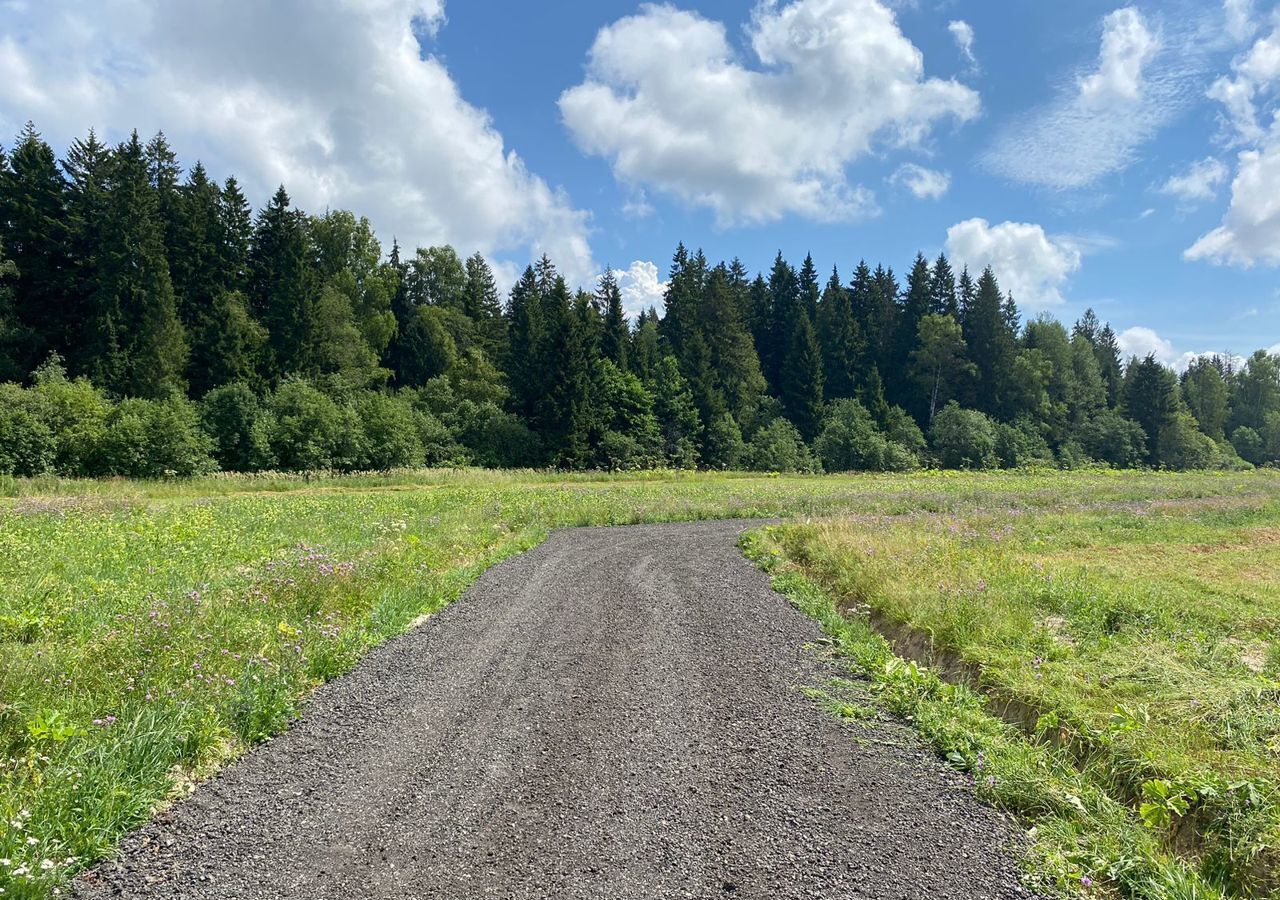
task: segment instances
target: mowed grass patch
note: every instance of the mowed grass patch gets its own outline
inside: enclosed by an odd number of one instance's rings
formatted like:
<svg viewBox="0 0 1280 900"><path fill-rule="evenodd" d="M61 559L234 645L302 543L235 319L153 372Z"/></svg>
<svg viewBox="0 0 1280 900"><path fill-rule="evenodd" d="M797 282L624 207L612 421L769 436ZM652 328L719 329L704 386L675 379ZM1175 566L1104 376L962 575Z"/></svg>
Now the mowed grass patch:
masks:
<svg viewBox="0 0 1280 900"><path fill-rule="evenodd" d="M1068 492L1057 504L1032 510L1015 504L887 517L834 518L769 529L769 545L854 619L873 620L902 637L922 636L943 664L980 674L981 689L1020 711L1025 726L1072 757L1096 789L1131 809L1133 817L1169 851L1188 860L1198 880L1229 895L1252 895L1276 889L1280 854L1280 478L1262 473L1229 492L1082 505ZM1144 893L1112 871L1114 861L1061 848L1066 881L1076 868L1096 883L1114 882L1134 896L1181 896ZM961 753L960 766L974 767L973 753Z"/></svg>
<svg viewBox="0 0 1280 900"><path fill-rule="evenodd" d="M969 515L973 510L1126 509L1154 498L1175 506L1210 499L1225 505L1273 483L1261 475L1172 476L1131 473L1014 473L775 478L757 475L661 473L574 476L534 472L426 471L343 477L270 475L159 482L8 480L0 506L0 817L0 885L9 897L47 897L78 869L99 858L166 801L251 744L286 727L315 686L350 669L368 649L450 602L488 566L541 540L549 528L729 517L816 517L850 513L870 519Z"/></svg>

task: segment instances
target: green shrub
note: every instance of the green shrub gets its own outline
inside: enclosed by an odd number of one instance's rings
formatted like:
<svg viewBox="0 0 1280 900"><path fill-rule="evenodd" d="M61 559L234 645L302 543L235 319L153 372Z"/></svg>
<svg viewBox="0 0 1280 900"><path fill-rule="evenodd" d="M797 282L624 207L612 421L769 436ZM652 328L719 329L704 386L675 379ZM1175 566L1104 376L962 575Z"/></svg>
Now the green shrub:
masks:
<svg viewBox="0 0 1280 900"><path fill-rule="evenodd" d="M235 382L211 390L201 402L201 423L213 441L213 454L222 469L228 471L254 471L274 468L277 464L269 443L270 432L274 424L270 414L247 384Z"/></svg>
<svg viewBox="0 0 1280 900"><path fill-rule="evenodd" d="M1157 455L1163 467L1178 470L1215 468L1219 460L1218 450L1213 440L1200 431L1196 421L1190 413L1180 411L1160 432L1157 443Z"/></svg>
<svg viewBox="0 0 1280 900"><path fill-rule="evenodd" d="M541 438L520 418L502 410L492 403L476 405L464 422L460 436L462 446L478 466L516 468L538 466L545 463L545 452ZM433 426L440 429L438 446L443 447L446 440L456 454L462 451L441 424L432 417ZM442 455L434 460L428 444L428 464L441 464Z"/></svg>
<svg viewBox="0 0 1280 900"><path fill-rule="evenodd" d="M41 420L27 391L15 384L2 384L0 388L0 475L30 476L44 474L51 469L55 456L55 440L51 429Z"/></svg>
<svg viewBox="0 0 1280 900"><path fill-rule="evenodd" d="M364 434L362 468L379 470L420 466L424 459L424 448L418 432L417 417L408 402L386 394L368 392L361 395L356 402L356 411Z"/></svg>
<svg viewBox="0 0 1280 900"><path fill-rule="evenodd" d="M786 418L778 418L757 432L748 446L747 464L750 469L761 471L771 471L787 473L817 471L817 464L797 429Z"/></svg>
<svg viewBox="0 0 1280 900"><path fill-rule="evenodd" d="M1046 440L1032 422L1021 421L1014 423L995 423L996 453L1003 468L1017 468L1036 464L1055 465L1056 459Z"/></svg>
<svg viewBox="0 0 1280 900"><path fill-rule="evenodd" d="M912 468L917 464L913 453L902 445L888 440L876 427L875 423L863 405L856 400L841 399L828 406L822 429L815 441L814 450L827 472L858 471L898 471Z"/></svg>
<svg viewBox="0 0 1280 900"><path fill-rule="evenodd" d="M917 460L923 457L928 448L926 437L914 418L901 407L896 406L888 408L884 418L883 429L885 437L890 441L902 446Z"/></svg>
<svg viewBox="0 0 1280 900"><path fill-rule="evenodd" d="M993 422L981 412L963 409L953 401L936 415L932 428L933 450L941 465L948 468L969 469L982 469L995 468L997 464L995 426Z"/></svg>
<svg viewBox="0 0 1280 900"><path fill-rule="evenodd" d="M217 467L211 455L213 442L199 425L196 406L184 398L174 397L164 400L126 399L116 405L107 416L99 463L104 473L131 477L154 478L169 476L189 476L211 472Z"/></svg>
<svg viewBox="0 0 1280 900"><path fill-rule="evenodd" d="M55 357L34 372L34 385L30 391L33 411L52 433L54 444L53 468L58 474L70 477L80 477L107 474L100 457L106 434L106 421L112 407L105 395L84 379L68 380L59 360Z"/></svg>
<svg viewBox="0 0 1280 900"><path fill-rule="evenodd" d="M351 408L338 405L333 399L304 380L293 378L285 381L271 398L269 409L275 418L268 438L271 451L282 469L297 471L330 469L349 470L357 468L362 459L365 436L359 420Z"/></svg>
<svg viewBox="0 0 1280 900"><path fill-rule="evenodd" d="M1265 446L1262 438L1255 429L1247 426L1242 426L1235 429L1231 436L1231 443L1235 450L1241 458L1255 465L1263 465L1266 461Z"/></svg>
<svg viewBox="0 0 1280 900"><path fill-rule="evenodd" d="M1100 413L1079 428L1078 439L1083 449L1093 460L1106 463L1117 468L1131 468L1140 464L1145 454L1146 434L1138 423L1125 417L1115 410L1107 410Z"/></svg>
<svg viewBox="0 0 1280 900"><path fill-rule="evenodd" d="M702 452L703 463L708 469L728 470L740 468L744 465L747 453L747 446L743 438L741 429L731 414L725 412L714 418L707 426Z"/></svg>

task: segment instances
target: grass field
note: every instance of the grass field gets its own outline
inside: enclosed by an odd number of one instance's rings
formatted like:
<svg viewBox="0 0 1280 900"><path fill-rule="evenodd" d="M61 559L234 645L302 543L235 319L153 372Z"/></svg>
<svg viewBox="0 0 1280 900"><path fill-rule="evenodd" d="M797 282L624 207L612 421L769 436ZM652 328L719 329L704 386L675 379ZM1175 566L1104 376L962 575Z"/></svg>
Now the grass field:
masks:
<svg viewBox="0 0 1280 900"><path fill-rule="evenodd" d="M1276 654L1269 649L1280 623L1275 577L1280 479L1273 474L1006 473L812 478L689 474L597 476L437 471L348 478L218 477L186 482L0 481L0 684L0 889L9 897L44 897L194 780L287 724L314 686L349 669L367 649L454 599L487 565L539 542L549 528L719 517L798 517L802 523L756 535L751 549L833 634L833 644L884 686L884 701L913 716L927 735L961 767L1010 766L1015 755L1039 767L1018 790L1000 772L988 794L1060 836L1037 836L1037 862L1063 890L1100 893L1118 885L1134 896L1218 896L1227 880L1266 865L1275 846ZM1088 741L1084 775L1069 765L1068 753L1024 740L982 712L980 696L895 662L862 621L866 607L933 634L935 642L984 667L984 681L1045 711L1044 729ZM1091 859L1064 855L1062 836L1094 836ZM1068 783L1082 817L1054 819L1070 799L1044 797ZM1173 846L1178 822L1207 836L1187 849ZM1174 877L1186 879L1186 893L1140 893L1143 878L1164 891ZM832 596L860 604L850 615L835 616ZM1125 791L1153 792L1144 813ZM1180 862L1176 849L1202 856L1204 864Z"/></svg>
<svg viewBox="0 0 1280 900"><path fill-rule="evenodd" d="M1021 751L994 758L967 735L940 735L939 749L982 778L995 800L1041 821L1041 850L1062 882L1102 876L1143 896L1208 896L1275 890L1280 849L1280 478L1258 474L1221 492L1194 478L1201 491L1134 502L1096 497L1087 502L1069 486L1053 504L1026 504L1024 496L971 508L843 517L772 528L756 540L755 553L786 561L849 619L875 622L902 652L937 664L997 699L992 705L1057 749L1058 760L1029 760ZM1151 860L1146 834L1158 837L1157 847L1188 859L1186 867L1132 866L1133 853ZM1073 762L1086 779L1057 785L1030 765ZM1118 819L1110 799L1135 812ZM1079 800L1087 788L1095 794L1088 810Z"/></svg>

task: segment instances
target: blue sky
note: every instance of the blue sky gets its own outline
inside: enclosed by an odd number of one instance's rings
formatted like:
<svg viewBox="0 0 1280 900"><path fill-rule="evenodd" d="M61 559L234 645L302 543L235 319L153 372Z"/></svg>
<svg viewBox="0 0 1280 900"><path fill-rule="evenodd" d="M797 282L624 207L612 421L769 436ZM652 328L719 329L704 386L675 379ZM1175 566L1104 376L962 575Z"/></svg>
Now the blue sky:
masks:
<svg viewBox="0 0 1280 900"><path fill-rule="evenodd" d="M370 216L387 244L448 242L492 256L506 278L544 249L576 280L589 280L605 266L621 269L633 305L654 300L677 240L764 269L779 249L797 264L810 251L825 274L836 263L846 276L861 257L906 271L917 249L980 265L990 262L1027 311L1047 310L1070 322L1088 305L1113 322L1132 352L1155 351L1175 365L1195 351L1247 351L1280 343L1280 127L1273 124L1280 77L1280 20L1272 3L1243 0L1038 3L830 0L674 4L391 0L249 2L110 0L86 13L73 1L0 0L0 134L12 134L30 117L58 149L92 125L110 138L164 128L187 163L199 156L216 174L240 176L259 201L281 180L308 210L340 205Z"/></svg>

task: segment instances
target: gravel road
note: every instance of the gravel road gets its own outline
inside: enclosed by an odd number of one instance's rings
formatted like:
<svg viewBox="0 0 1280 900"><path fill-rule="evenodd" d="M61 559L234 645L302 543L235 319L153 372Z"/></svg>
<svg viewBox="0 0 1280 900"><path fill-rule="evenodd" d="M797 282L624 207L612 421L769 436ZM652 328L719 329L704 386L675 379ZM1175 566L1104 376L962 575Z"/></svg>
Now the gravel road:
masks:
<svg viewBox="0 0 1280 900"><path fill-rule="evenodd" d="M816 625L789 606L736 548L741 522L556 531L541 547L490 570L464 597L421 627L375 650L348 676L322 688L294 728L250 753L124 842L120 856L80 877L72 893L81 898L446 898L867 898L1024 898L1009 849L1015 831L923 748L909 727L881 718L851 727L825 714L800 689L825 683L835 673L810 644L822 637Z"/></svg>

